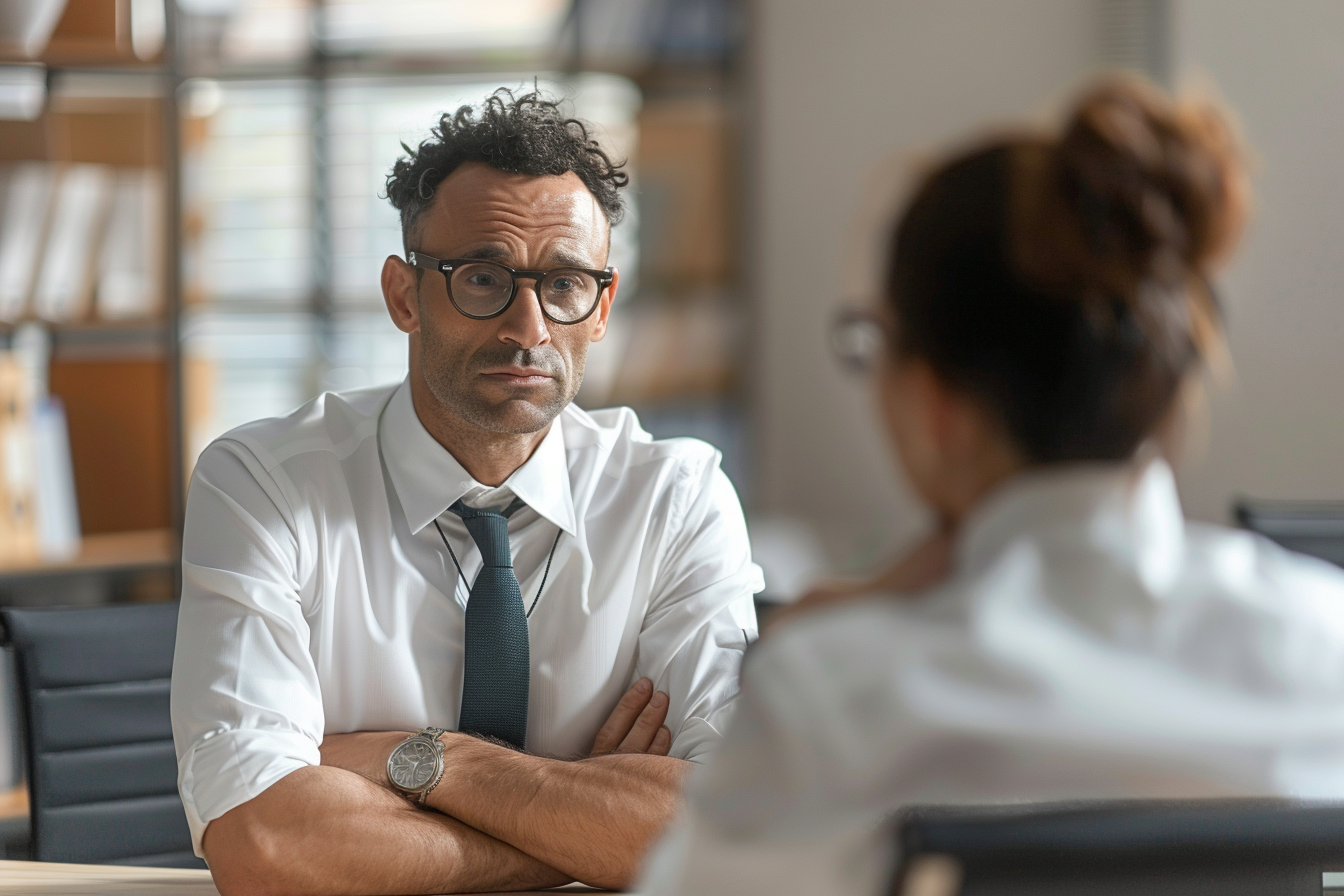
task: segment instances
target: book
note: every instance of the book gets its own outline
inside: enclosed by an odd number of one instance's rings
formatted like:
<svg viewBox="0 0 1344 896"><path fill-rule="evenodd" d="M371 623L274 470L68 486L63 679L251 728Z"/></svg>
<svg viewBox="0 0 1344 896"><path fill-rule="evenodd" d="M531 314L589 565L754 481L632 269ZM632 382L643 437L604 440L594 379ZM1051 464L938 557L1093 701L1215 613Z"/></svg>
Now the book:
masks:
<svg viewBox="0 0 1344 896"><path fill-rule="evenodd" d="M55 193L42 261L32 296L32 311L43 319L56 322L73 320L84 316L88 308L95 282L97 251L112 193L112 169L103 165L77 164L67 166L60 175Z"/></svg>
<svg viewBox="0 0 1344 896"><path fill-rule="evenodd" d="M96 297L97 315L105 319L116 319L153 316L162 306L162 283L164 228L164 195L162 174L155 169L126 169L117 173L100 256Z"/></svg>
<svg viewBox="0 0 1344 896"><path fill-rule="evenodd" d="M33 122L40 117L46 101L46 69L39 65L2 65L0 69L0 120Z"/></svg>
<svg viewBox="0 0 1344 896"><path fill-rule="evenodd" d="M80 528L67 423L63 405L59 398L48 396L33 404L31 426L34 455L34 509L39 553L44 560L69 560L79 553L80 541Z"/></svg>
<svg viewBox="0 0 1344 896"><path fill-rule="evenodd" d="M66 6L66 0L5 0L0 6L0 54L7 58L36 59L46 47Z"/></svg>
<svg viewBox="0 0 1344 896"><path fill-rule="evenodd" d="M35 501L34 450L31 425L32 385L25 369L11 352L0 352L0 567L32 562L39 558L38 533L34 509Z"/></svg>
<svg viewBox="0 0 1344 896"><path fill-rule="evenodd" d="M13 524L18 527L22 559L67 560L79 553L80 531L66 418L61 400L46 393L52 339L42 325L27 321L14 330L10 351L2 355L7 367L0 371L0 402L5 403L5 418L0 421L0 433L8 432L6 468L0 490L18 498L24 506L10 509Z"/></svg>
<svg viewBox="0 0 1344 896"><path fill-rule="evenodd" d="M3 202L0 206L0 321L15 321L26 311L40 260L55 181L53 166L47 163L32 162L7 166L0 175Z"/></svg>

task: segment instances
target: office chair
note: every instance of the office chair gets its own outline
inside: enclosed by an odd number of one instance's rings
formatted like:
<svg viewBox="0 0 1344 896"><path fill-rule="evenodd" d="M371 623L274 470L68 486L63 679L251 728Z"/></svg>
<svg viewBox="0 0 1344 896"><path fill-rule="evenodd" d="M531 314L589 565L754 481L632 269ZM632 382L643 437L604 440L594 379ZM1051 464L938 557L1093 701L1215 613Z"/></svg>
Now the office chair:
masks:
<svg viewBox="0 0 1344 896"><path fill-rule="evenodd" d="M79 609L7 609L0 612L5 638L15 651L31 807L30 856L41 861L180 867L206 867L192 852L191 840L176 781L177 768L169 715L169 690L177 617L176 602Z"/></svg>
<svg viewBox="0 0 1344 896"><path fill-rule="evenodd" d="M1240 500L1233 505L1233 512L1239 525L1265 536L1290 550L1320 558L1344 567L1344 502L1289 502Z"/></svg>
<svg viewBox="0 0 1344 896"><path fill-rule="evenodd" d="M1126 801L986 807L941 807L913 809L896 822L897 866L890 896L1172 896L1314 896L1337 892L1333 871L1344 869L1344 804L1249 800Z"/></svg>

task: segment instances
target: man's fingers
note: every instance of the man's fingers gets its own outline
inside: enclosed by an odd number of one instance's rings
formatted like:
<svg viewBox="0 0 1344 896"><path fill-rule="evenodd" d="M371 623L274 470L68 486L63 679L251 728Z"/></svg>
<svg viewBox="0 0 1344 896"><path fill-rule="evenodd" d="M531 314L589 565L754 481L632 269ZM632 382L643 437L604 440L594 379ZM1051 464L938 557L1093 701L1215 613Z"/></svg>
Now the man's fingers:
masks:
<svg viewBox="0 0 1344 896"><path fill-rule="evenodd" d="M618 748L630 732L634 724L649 703L653 693L653 685L649 678L641 678L626 692L596 736L591 754L596 755L612 752Z"/></svg>
<svg viewBox="0 0 1344 896"><path fill-rule="evenodd" d="M659 729L665 721L669 706L668 695L660 691L655 693L630 729L629 734L625 737L617 751L645 753L649 751Z"/></svg>
<svg viewBox="0 0 1344 896"><path fill-rule="evenodd" d="M664 725L659 728L647 752L652 755L666 756L669 753L672 740L670 730Z"/></svg>

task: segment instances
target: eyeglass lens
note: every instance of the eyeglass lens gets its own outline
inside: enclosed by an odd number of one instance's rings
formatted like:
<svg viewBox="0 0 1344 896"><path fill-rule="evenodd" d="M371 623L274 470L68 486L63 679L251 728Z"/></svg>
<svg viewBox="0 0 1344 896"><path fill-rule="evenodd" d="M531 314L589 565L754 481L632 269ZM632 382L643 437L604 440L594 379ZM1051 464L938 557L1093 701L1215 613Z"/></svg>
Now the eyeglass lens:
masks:
<svg viewBox="0 0 1344 896"><path fill-rule="evenodd" d="M831 332L831 345L838 359L845 368L860 373L871 370L885 347L885 335L881 327L876 321L864 314L841 314L836 321Z"/></svg>
<svg viewBox="0 0 1344 896"><path fill-rule="evenodd" d="M449 282L452 299L463 312L477 316L489 316L501 310L508 302L513 289L513 277L507 268L488 262L478 262L453 267ZM558 269L550 272L535 286L545 312L558 321L575 321L587 315L598 298L599 282L590 274L576 269Z"/></svg>

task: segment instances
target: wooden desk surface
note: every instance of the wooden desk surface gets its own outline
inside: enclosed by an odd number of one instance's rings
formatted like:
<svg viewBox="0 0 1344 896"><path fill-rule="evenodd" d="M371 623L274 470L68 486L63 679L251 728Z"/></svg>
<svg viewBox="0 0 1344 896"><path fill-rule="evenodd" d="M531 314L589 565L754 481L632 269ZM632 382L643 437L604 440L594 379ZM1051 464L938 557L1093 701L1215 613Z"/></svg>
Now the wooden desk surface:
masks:
<svg viewBox="0 0 1344 896"><path fill-rule="evenodd" d="M96 894L144 894L148 896L219 896L208 871L48 863L0 860L0 894L31 894L35 896L92 896Z"/></svg>
<svg viewBox="0 0 1344 896"><path fill-rule="evenodd" d="M219 896L208 871L95 865L64 864L0 860L0 896L19 894L26 896L102 896L106 894L142 894L146 896ZM592 894L603 892L577 886L515 896L553 896L557 894Z"/></svg>

